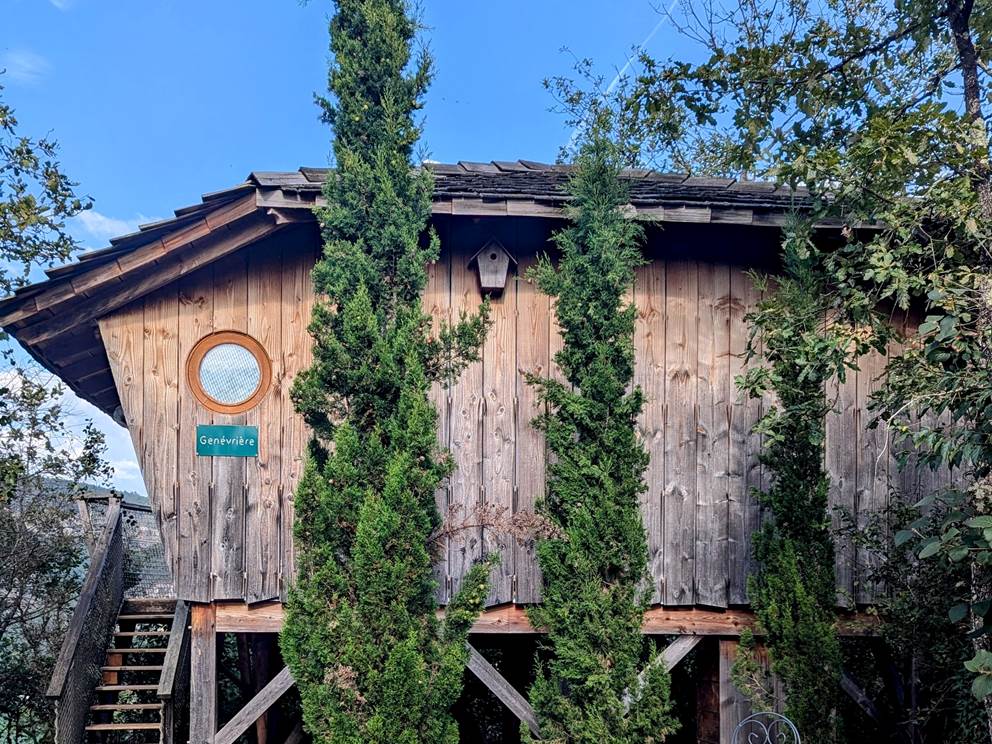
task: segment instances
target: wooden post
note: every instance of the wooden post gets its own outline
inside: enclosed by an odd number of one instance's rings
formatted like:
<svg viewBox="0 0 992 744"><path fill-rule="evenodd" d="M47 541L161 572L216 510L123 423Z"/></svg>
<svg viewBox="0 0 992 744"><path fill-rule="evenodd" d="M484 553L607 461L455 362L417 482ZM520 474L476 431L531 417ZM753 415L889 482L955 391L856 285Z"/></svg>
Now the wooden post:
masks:
<svg viewBox="0 0 992 744"><path fill-rule="evenodd" d="M254 693L258 694L271 680L271 637L264 634L252 634L250 638L251 648L251 658L254 675ZM270 736L270 731L279 731L279 722L274 709L270 709L261 715L255 724L257 744L268 744Z"/></svg>
<svg viewBox="0 0 992 744"><path fill-rule="evenodd" d="M739 643L737 639L720 639L719 644L719 678L720 700L720 744L731 744L735 728L741 720L750 714L750 706L747 700L734 685L731 679L731 671L736 658Z"/></svg>
<svg viewBox="0 0 992 744"><path fill-rule="evenodd" d="M718 641L707 639L701 644L698 654L697 662L700 674L696 689L696 744L720 744L720 686Z"/></svg>
<svg viewBox="0 0 992 744"><path fill-rule="evenodd" d="M217 730L218 713L217 696L217 656L216 611L215 606L211 604L192 605L191 640L190 728L190 744L212 744Z"/></svg>

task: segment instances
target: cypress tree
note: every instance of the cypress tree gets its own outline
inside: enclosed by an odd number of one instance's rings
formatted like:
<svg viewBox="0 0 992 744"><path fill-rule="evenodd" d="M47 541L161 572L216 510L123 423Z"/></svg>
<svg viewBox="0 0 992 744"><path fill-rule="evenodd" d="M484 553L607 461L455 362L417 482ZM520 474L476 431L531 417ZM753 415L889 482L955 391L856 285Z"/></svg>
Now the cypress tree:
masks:
<svg viewBox="0 0 992 744"><path fill-rule="evenodd" d="M640 262L641 227L621 213L628 197L620 176L621 150L608 136L607 114L600 113L579 153L569 188L571 225L554 236L561 255L557 267L545 256L535 268L534 276L542 290L555 299L564 345L555 359L567 382L530 376L548 410L534 422L545 433L551 457L546 495L538 508L555 529L536 546L544 578L543 603L529 612L533 623L548 629L543 651L548 657L529 693L545 741L594 744L659 742L677 726L670 714L669 675L661 664L652 664L639 682L639 669L652 655L640 628L648 599L647 543L638 505L648 458L634 428L644 400L640 388L631 388L634 369L634 308L623 299Z"/></svg>
<svg viewBox="0 0 992 744"><path fill-rule="evenodd" d="M459 733L448 711L460 693L466 656L465 637L487 594L487 565L471 569L441 624L436 617L430 543L440 523L434 493L451 468L450 459L437 444L437 415L427 395L432 382L451 379L466 362L476 359L486 325L486 309L434 335L419 300L427 279L426 264L438 257L438 237L425 230L432 202L432 175L412 168L412 150L420 134L414 116L432 74L428 52L413 56L417 27L404 0L338 0L330 26L332 61L329 74L330 99L321 99L325 120L333 126L335 167L323 190L327 205L316 210L324 238L323 256L312 273L318 298L310 327L314 342L314 364L294 382L293 399L314 434L295 499L298 578L290 593L281 647L301 693L305 727L316 742L414 744L457 741Z"/></svg>
<svg viewBox="0 0 992 744"><path fill-rule="evenodd" d="M856 326L836 318L828 276L821 270L810 223L796 218L786 231L782 271L770 285L768 277L753 275L757 287L766 296L746 319L751 325L747 356L762 361L737 381L740 388L754 399L771 392L775 400L754 429L765 436L760 461L771 475L769 488L756 494L772 516L751 536L758 570L748 581L748 595L765 637L773 669L784 682L788 716L797 724L805 742L841 741L836 710L840 702L841 646L836 630L835 556L828 507L829 478L823 462L827 414L832 410L826 387L833 377L843 382L858 358L869 350L868 340L881 338L866 326ZM741 665L754 663L745 655Z"/></svg>

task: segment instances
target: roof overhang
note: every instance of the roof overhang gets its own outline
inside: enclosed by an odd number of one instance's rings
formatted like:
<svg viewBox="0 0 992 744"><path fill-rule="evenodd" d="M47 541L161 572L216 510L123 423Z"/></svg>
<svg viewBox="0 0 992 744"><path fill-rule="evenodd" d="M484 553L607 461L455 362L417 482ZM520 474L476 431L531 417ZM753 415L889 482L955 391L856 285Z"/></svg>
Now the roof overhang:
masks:
<svg viewBox="0 0 992 744"><path fill-rule="evenodd" d="M0 302L0 325L18 340L38 362L61 378L75 393L112 416L120 404L96 320L235 251L297 225L315 222L313 207L323 204L322 189L330 170L303 168L293 172L254 172L245 182L231 189L204 195L200 204L176 210L173 218L141 226L137 232L113 239L107 248L82 254L76 262L47 270L47 280L23 288ZM779 227L785 224L789 212L809 206L806 195L774 184L711 178L692 178L643 170L624 171L629 187L631 216L656 221ZM429 164L435 178L433 214L472 217L511 217L562 218L569 199L565 191L571 169L567 166L516 161L487 163Z"/></svg>

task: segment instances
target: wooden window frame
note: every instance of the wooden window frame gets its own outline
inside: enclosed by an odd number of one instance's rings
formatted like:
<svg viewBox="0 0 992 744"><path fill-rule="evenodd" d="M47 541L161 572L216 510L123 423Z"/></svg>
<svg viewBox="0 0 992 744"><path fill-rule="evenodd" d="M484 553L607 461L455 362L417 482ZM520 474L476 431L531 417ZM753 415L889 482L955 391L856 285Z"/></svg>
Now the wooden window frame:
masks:
<svg viewBox="0 0 992 744"><path fill-rule="evenodd" d="M226 330L212 333L200 339L194 346L187 359L186 370L187 382L194 396L201 405L215 413L228 414L236 414L243 413L255 407L270 389L272 376L271 362L263 347L255 338L239 331ZM226 343L240 346L252 354L259 366L260 374L259 384L249 397L237 404L226 404L216 400L205 391L200 381L199 369L205 355L213 348Z"/></svg>

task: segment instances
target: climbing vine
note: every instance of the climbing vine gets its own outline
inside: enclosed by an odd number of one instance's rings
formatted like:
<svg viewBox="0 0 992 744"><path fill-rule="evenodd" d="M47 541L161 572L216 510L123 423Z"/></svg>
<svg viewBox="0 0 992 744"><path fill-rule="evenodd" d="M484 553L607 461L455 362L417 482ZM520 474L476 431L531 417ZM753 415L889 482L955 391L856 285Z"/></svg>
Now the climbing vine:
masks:
<svg viewBox="0 0 992 744"><path fill-rule="evenodd" d="M762 361L737 382L749 396L759 398L770 393L775 401L755 427L764 439L760 460L771 476L769 489L757 494L770 517L752 538L758 570L749 582L749 599L765 635L773 671L781 677L785 686L787 711L808 741L833 741L840 690L841 648L835 628L836 598L833 545L828 510L829 479L824 469L825 416L831 408L825 387L833 377L842 380L868 347L867 339L880 337L833 318L830 300L809 224L797 221L785 231L784 268L772 287L764 276L753 277L765 297L748 319L752 325L747 354Z"/></svg>
<svg viewBox="0 0 992 744"><path fill-rule="evenodd" d="M543 291L553 297L564 343L555 360L565 379L530 377L548 411L534 422L545 433L552 458L546 495L538 510L554 527L549 537L538 540L537 552L544 579L543 603L529 611L533 624L547 628L545 660L529 693L545 741L585 743L659 742L676 729L669 698L670 676L661 664L651 664L639 681L638 674L651 649L640 632L648 595L647 543L638 505L648 458L634 427L644 399L639 388L630 389L634 362L634 309L623 298L642 259L639 248L640 227L621 213L628 197L619 176L620 150L610 139L607 115L601 112L579 154L569 188L573 200L567 214L573 223L554 237L561 254L557 267L545 256L532 274Z"/></svg>
<svg viewBox="0 0 992 744"><path fill-rule="evenodd" d="M432 382L451 380L466 362L476 359L486 326L487 310L431 335L430 320L420 307L428 263L438 257L438 237L425 231L432 201L432 175L412 169L412 149L420 134L413 118L432 74L428 53L413 56L417 27L404 0L338 0L330 25L332 61L329 76L330 98L321 100L326 121L333 127L335 167L323 190L327 205L316 210L324 238L324 252L313 273L318 300L309 329L314 339L314 363L293 384L293 399L314 434L295 501L298 578L290 593L281 647L300 690L305 726L315 741L362 744L427 744L458 741L457 728L448 711L460 693L466 657L465 637L486 596L488 568L484 563L471 568L441 623L436 617L430 540L440 523L434 493L451 468L450 457L437 445L437 415L427 395Z"/></svg>

